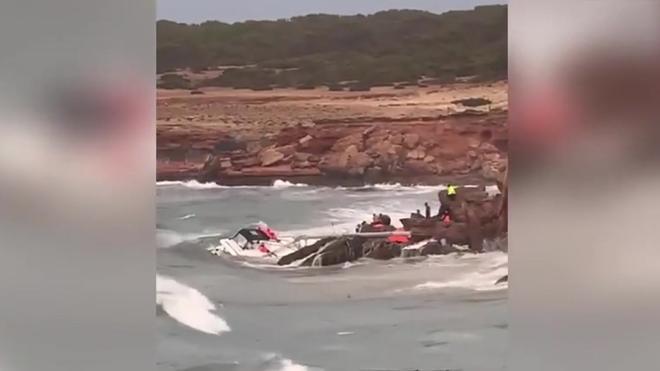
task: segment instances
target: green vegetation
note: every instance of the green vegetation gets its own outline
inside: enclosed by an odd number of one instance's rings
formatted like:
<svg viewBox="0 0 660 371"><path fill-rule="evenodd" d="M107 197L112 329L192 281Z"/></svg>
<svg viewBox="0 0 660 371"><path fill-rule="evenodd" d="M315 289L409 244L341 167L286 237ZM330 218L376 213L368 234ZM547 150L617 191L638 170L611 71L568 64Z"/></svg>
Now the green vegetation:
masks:
<svg viewBox="0 0 660 371"><path fill-rule="evenodd" d="M192 25L163 20L157 22L157 64L159 73L170 72L180 68L189 68L193 70L215 69L219 66L236 66L228 68L217 78L206 80L201 84L239 88L267 89L273 87L294 87L303 89L321 85L330 86L337 90L344 87L352 89L406 82L415 84L422 76L440 82L453 81L455 77L474 75L483 81L507 78L507 7L503 5L478 7L468 11L451 11L440 15L422 11L404 10L383 11L372 15L341 16L318 14L273 21L252 21L230 24L213 21ZM177 85L168 80L163 86Z"/></svg>

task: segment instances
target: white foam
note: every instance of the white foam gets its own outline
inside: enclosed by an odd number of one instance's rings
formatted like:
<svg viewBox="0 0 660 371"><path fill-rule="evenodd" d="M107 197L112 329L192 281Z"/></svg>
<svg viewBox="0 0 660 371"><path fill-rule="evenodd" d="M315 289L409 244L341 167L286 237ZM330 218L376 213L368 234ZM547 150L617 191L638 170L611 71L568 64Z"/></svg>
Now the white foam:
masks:
<svg viewBox="0 0 660 371"><path fill-rule="evenodd" d="M347 331L343 332L337 332L337 335L340 336L346 336L355 334L355 332Z"/></svg>
<svg viewBox="0 0 660 371"><path fill-rule="evenodd" d="M213 313L216 309L215 305L205 296L195 289L182 284L172 278L156 275L156 303L161 306L168 315L180 323L199 331L210 334L218 335L224 332L230 331L230 327L224 319L220 318L217 314Z"/></svg>
<svg viewBox="0 0 660 371"><path fill-rule="evenodd" d="M454 288L457 289L464 289L476 291L493 291L507 289L509 284L507 282L496 284L499 279L508 274L508 254L499 251L479 254L464 254L432 255L427 258L426 262L432 267L444 268L447 271L453 271L458 268L461 270L454 272L440 280L427 281L416 285L411 288L415 291L424 290L433 290ZM402 289L396 291L408 291L411 289Z"/></svg>
<svg viewBox="0 0 660 371"><path fill-rule="evenodd" d="M203 183L196 180L180 181L162 181L156 182L157 186L161 186L180 187L197 190L216 189L229 189L233 188L238 189L248 189L271 188L280 189L296 187L308 187L308 184L300 183L294 183L284 180L278 179L273 182L272 186L251 186L247 185L237 186L231 186L221 185L214 182L209 182Z"/></svg>
<svg viewBox="0 0 660 371"><path fill-rule="evenodd" d="M278 180L275 180L272 186L273 187L277 189L295 187L308 187L308 185L303 183L294 183L284 180L276 179Z"/></svg>
<svg viewBox="0 0 660 371"><path fill-rule="evenodd" d="M371 186L371 187L382 190L395 190L400 189L404 186L401 185L401 183L381 183Z"/></svg>
<svg viewBox="0 0 660 371"><path fill-rule="evenodd" d="M306 366L294 363L292 360L288 359L283 359L281 362L281 368L277 369L273 369L272 371L306 371L310 370Z"/></svg>
<svg viewBox="0 0 660 371"><path fill-rule="evenodd" d="M187 181L162 181L156 182L157 186L176 186L199 190L210 189L216 189L227 188L227 186L223 186L213 182L203 183L196 180L191 180Z"/></svg>
<svg viewBox="0 0 660 371"><path fill-rule="evenodd" d="M239 263L241 264L241 265L249 268L263 270L290 270L296 267L291 264L287 265L280 265L272 263L256 263L245 261L243 261Z"/></svg>
<svg viewBox="0 0 660 371"><path fill-rule="evenodd" d="M372 187L376 189L388 191L393 190L416 191L429 191L445 189L447 187L443 185L434 186L422 185L403 186L401 183L381 183L371 186L366 187Z"/></svg>
<svg viewBox="0 0 660 371"><path fill-rule="evenodd" d="M294 362L290 359L284 358L276 354L272 353L265 356L265 360L269 366L264 371L312 371L308 367Z"/></svg>
<svg viewBox="0 0 660 371"><path fill-rule="evenodd" d="M342 265L342 269L348 269L355 266L361 265L364 264L359 262L353 261L354 262L347 261Z"/></svg>
<svg viewBox="0 0 660 371"><path fill-rule="evenodd" d="M184 216L179 218L180 220L184 220L197 216L194 213L192 214L188 214Z"/></svg>
<svg viewBox="0 0 660 371"><path fill-rule="evenodd" d="M430 281L414 286L415 290L435 289L454 288L460 288L478 291L491 291L502 290L508 288L508 283L495 284L496 281L508 273L508 266L504 266L493 269L484 271L471 272L460 276L455 279L446 281Z"/></svg>
<svg viewBox="0 0 660 371"><path fill-rule="evenodd" d="M355 232L355 228L357 223L349 222L351 223L343 223L339 224L331 223L330 225L326 225L317 227L313 227L302 229L282 231L280 234L283 237L287 237L312 236L329 235Z"/></svg>

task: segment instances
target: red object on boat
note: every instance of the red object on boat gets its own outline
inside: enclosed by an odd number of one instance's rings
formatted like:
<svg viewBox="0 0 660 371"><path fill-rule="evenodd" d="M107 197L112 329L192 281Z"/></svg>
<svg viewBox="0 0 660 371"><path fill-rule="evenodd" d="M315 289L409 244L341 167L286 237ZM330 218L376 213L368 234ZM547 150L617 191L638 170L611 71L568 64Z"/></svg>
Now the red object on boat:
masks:
<svg viewBox="0 0 660 371"><path fill-rule="evenodd" d="M258 250L263 253L267 253L266 254L271 252L265 245L265 244L261 243L258 249Z"/></svg>
<svg viewBox="0 0 660 371"><path fill-rule="evenodd" d="M389 242L398 243L405 243L409 242L409 238L407 236L401 235L395 235L388 237L388 239Z"/></svg>
<svg viewBox="0 0 660 371"><path fill-rule="evenodd" d="M387 240L390 242L397 243L408 243L409 241L409 237L405 235L390 235ZM397 230L400 231L404 231L401 229Z"/></svg>
<svg viewBox="0 0 660 371"><path fill-rule="evenodd" d="M259 230L266 235L269 239L270 240L277 240L277 236L274 230L273 231L270 227L263 225L259 227Z"/></svg>
<svg viewBox="0 0 660 371"><path fill-rule="evenodd" d="M452 224L451 223L451 219L449 215L447 214L442 218L442 222L446 225Z"/></svg>
<svg viewBox="0 0 660 371"><path fill-rule="evenodd" d="M277 240L277 236L275 232L275 231L268 227L266 230L266 233L268 237L272 240Z"/></svg>

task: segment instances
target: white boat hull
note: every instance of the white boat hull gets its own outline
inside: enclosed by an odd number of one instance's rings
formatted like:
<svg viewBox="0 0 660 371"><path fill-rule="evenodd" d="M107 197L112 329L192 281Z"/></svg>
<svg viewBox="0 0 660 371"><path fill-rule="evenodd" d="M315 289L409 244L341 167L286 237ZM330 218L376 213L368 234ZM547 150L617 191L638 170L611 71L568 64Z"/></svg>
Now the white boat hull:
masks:
<svg viewBox="0 0 660 371"><path fill-rule="evenodd" d="M276 261L280 258L298 250L298 244L292 241L288 242L278 241L262 241L242 247L232 239L227 238L219 239L219 245L211 247L207 249L211 254L219 256L224 255L237 257L256 258L261 260Z"/></svg>

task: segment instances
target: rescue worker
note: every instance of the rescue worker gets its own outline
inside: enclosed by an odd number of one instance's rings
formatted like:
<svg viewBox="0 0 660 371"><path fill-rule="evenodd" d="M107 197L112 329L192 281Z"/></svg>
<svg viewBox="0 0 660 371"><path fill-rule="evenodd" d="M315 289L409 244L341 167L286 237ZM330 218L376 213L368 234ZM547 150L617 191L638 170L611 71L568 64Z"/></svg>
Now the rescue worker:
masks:
<svg viewBox="0 0 660 371"><path fill-rule="evenodd" d="M431 211L430 206L427 201L424 203L425 209L425 217L426 219L430 219L431 217Z"/></svg>
<svg viewBox="0 0 660 371"><path fill-rule="evenodd" d="M447 196L452 200L454 200L456 198L457 192L457 187L452 184L448 184L447 187Z"/></svg>

